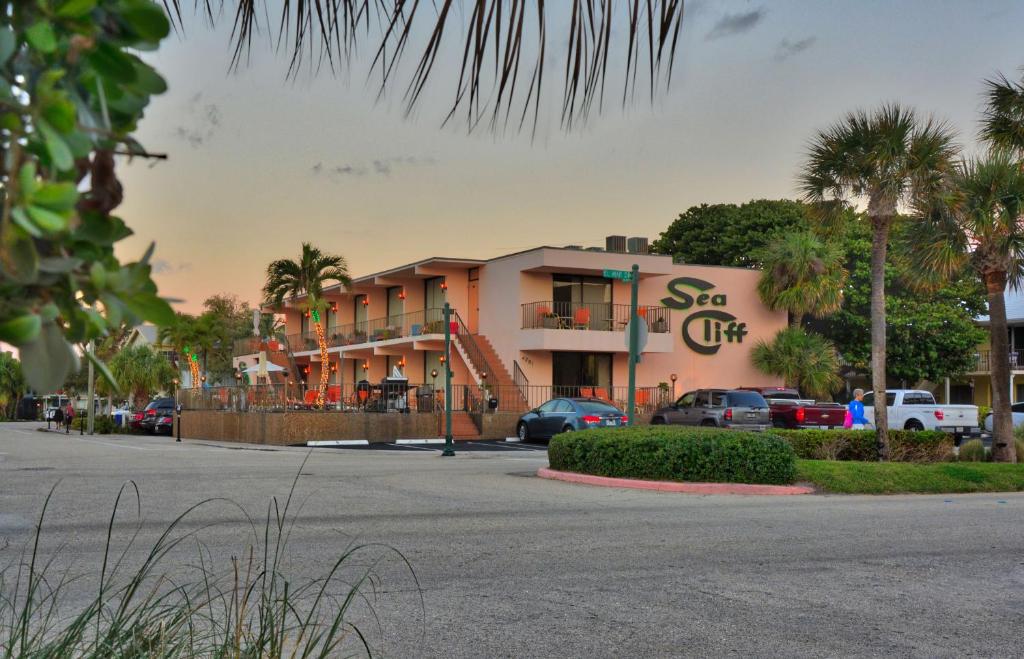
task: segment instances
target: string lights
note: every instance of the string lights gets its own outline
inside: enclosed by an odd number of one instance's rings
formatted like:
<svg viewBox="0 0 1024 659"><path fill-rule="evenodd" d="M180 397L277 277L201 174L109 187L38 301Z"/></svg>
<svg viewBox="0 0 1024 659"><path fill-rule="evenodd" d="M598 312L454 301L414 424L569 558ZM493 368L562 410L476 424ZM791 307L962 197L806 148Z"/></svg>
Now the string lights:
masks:
<svg viewBox="0 0 1024 659"><path fill-rule="evenodd" d="M318 310L314 309L312 313L321 358L320 381L316 403L317 406L324 406L326 401L327 389L330 375L330 371L328 367L329 362L328 347L324 329L322 325L320 315Z"/></svg>

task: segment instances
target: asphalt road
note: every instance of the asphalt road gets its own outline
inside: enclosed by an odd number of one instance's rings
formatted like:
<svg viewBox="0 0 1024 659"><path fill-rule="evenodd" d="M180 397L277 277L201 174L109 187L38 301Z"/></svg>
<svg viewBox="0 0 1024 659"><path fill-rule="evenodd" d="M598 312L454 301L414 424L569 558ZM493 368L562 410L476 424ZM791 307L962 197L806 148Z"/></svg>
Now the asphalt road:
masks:
<svg viewBox="0 0 1024 659"><path fill-rule="evenodd" d="M368 625L380 654L405 657L840 656L1024 656L1024 495L731 497L685 495L595 488L537 479L533 474L546 463L545 452L526 448L468 452L442 459L434 447L393 451L314 449L299 479L297 500L303 502L289 546L287 572L298 579L322 574L350 541L385 543L401 551L413 566L419 588L396 559L380 564L375 602L383 633ZM58 565L95 574L114 497L121 483L132 478L142 491L143 545L189 505L207 497L228 497L259 518L272 496L284 498L308 451L136 437L70 437L38 432L29 424L0 424L0 566L18 560L49 488L60 480L46 521L42 547L48 555L60 547ZM211 503L188 521L215 560L225 565L253 540L252 525L228 503ZM134 511L127 508L116 538L126 538Z"/></svg>

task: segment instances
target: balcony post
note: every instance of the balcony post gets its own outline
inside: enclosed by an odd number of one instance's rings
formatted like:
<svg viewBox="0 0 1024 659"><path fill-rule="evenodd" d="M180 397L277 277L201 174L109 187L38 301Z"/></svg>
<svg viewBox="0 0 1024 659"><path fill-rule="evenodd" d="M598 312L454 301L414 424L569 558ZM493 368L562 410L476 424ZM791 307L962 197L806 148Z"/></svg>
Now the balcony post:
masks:
<svg viewBox="0 0 1024 659"><path fill-rule="evenodd" d="M451 364L451 308L449 303L445 302L443 308L444 332L444 353L445 361L444 365L445 387L445 442L444 449L441 455L446 457L455 455L452 432L452 386L451 379L452 375Z"/></svg>
<svg viewBox="0 0 1024 659"><path fill-rule="evenodd" d="M629 332L628 343L629 347L628 362L628 386L627 405L628 425L633 427L635 412L635 396L636 366L639 349L638 287L639 273L639 264L633 264L631 272L631 288L630 319L627 325Z"/></svg>

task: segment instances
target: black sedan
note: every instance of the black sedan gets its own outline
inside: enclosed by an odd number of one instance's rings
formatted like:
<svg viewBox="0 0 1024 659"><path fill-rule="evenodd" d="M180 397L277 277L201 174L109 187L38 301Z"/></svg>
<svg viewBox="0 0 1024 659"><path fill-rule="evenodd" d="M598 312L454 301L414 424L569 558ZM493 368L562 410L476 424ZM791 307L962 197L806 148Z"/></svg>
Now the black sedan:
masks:
<svg viewBox="0 0 1024 659"><path fill-rule="evenodd" d="M523 415L517 423L517 436L522 441L534 439L548 439L561 432L602 427L618 427L626 424L628 417L620 410L606 401L595 398L555 398Z"/></svg>
<svg viewBox="0 0 1024 659"><path fill-rule="evenodd" d="M170 434L169 423L165 420L173 415L175 407L175 402L174 398L157 398L148 404L142 413L142 418L138 425L141 430L147 434L160 433Z"/></svg>

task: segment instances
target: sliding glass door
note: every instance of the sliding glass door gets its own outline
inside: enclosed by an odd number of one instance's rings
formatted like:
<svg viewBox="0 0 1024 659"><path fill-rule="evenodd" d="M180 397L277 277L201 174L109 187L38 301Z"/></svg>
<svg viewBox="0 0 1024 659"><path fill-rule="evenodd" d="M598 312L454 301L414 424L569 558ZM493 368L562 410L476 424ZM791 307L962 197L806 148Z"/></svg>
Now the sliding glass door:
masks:
<svg viewBox="0 0 1024 659"><path fill-rule="evenodd" d="M612 330L612 288L610 280L598 277L557 274L552 277L554 312L559 316L561 325L567 328L601 330Z"/></svg>

